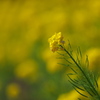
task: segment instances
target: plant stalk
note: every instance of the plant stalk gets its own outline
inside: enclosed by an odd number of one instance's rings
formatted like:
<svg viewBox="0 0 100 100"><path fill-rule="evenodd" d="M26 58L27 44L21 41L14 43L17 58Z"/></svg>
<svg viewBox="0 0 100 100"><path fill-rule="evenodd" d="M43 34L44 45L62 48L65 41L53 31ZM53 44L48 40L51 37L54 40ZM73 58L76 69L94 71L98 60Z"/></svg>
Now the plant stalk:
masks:
<svg viewBox="0 0 100 100"><path fill-rule="evenodd" d="M92 88L95 93L96 96L97 94L98 100L100 100L100 96L96 89L95 89L93 85L86 74L85 74L83 70L80 66L75 60L71 54L61 45L60 45L63 49L69 56L72 60L77 66L84 76Z"/></svg>

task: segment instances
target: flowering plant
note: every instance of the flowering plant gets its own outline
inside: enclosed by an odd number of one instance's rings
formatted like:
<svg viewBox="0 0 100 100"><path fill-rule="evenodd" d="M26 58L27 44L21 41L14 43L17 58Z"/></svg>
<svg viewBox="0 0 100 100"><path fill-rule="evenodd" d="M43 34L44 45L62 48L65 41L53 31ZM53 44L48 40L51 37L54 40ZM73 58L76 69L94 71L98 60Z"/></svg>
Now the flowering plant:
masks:
<svg viewBox="0 0 100 100"><path fill-rule="evenodd" d="M55 35L53 35L50 39L49 37L50 48L52 52L57 52L60 56L60 58L65 60L66 62L65 64L61 63L59 63L59 64L69 67L72 71L71 73L67 73L68 79L69 77L69 82L71 83L73 87L79 94L83 96L89 100L100 100L100 95L98 89L98 82L97 84L98 75L93 72L94 71L89 70L89 63L88 56L86 56L86 60L84 65L82 62L82 54L80 48L77 49L77 52L76 59L73 55L73 51L69 42L68 47L70 49L66 49L64 45L65 43L66 42L62 39L64 39L60 31L59 33L55 33ZM70 76L75 75L76 77L77 78L73 78ZM78 100L81 100L79 97ZM61 51L63 52L60 52Z"/></svg>

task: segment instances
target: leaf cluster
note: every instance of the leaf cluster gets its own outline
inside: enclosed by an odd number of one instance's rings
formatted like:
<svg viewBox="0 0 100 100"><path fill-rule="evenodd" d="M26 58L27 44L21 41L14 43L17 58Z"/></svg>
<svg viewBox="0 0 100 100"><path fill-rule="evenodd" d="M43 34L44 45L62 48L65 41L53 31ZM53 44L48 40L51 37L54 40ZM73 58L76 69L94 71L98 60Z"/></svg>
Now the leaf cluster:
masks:
<svg viewBox="0 0 100 100"><path fill-rule="evenodd" d="M89 100L100 100L100 95L98 91L98 85L97 81L98 77L98 74L95 74L93 71L89 70L89 63L88 56L86 56L85 62L83 65L82 60L82 55L81 51L79 47L78 46L75 58L73 55L73 51L70 44L69 42L67 50L64 46L60 45L63 49L63 52L60 53L60 52L57 53L61 56L58 58L65 60L66 62L65 64L59 63L59 64L69 67L72 71L71 73L67 73L68 79L70 80L68 80L72 85L75 90L81 95ZM74 74L75 78L72 77ZM81 100L80 98L77 99Z"/></svg>

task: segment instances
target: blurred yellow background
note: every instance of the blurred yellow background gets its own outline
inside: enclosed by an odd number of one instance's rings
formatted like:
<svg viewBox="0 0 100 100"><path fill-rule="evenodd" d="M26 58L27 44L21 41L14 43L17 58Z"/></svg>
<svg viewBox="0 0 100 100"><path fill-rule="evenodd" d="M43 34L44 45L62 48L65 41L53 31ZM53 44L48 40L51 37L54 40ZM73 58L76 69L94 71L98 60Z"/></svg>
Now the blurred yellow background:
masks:
<svg viewBox="0 0 100 100"><path fill-rule="evenodd" d="M76 100L73 94L74 92L70 84L67 80L66 72L67 68L58 65L59 60L56 58L58 54L52 53L49 49L48 38L52 36L56 32L61 32L64 36L66 41L69 39L74 49L78 47L77 46L81 47L83 54L90 54L89 60L90 58L91 65L95 70L100 67L100 0L0 0L0 100L66 100L69 98L72 100ZM71 99L69 96L73 96L73 98Z"/></svg>

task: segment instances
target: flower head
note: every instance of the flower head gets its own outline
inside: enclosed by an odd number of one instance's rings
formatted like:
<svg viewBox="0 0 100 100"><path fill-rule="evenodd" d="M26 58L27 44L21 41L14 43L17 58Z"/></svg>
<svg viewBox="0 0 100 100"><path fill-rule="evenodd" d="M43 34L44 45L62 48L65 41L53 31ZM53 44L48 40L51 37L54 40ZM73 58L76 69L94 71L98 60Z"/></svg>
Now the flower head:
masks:
<svg viewBox="0 0 100 100"><path fill-rule="evenodd" d="M61 50L61 49L60 45L64 45L65 41L63 41L63 37L61 33L61 32L57 33L56 33L50 38L48 40L50 44L50 48L52 52L54 52L60 50Z"/></svg>

